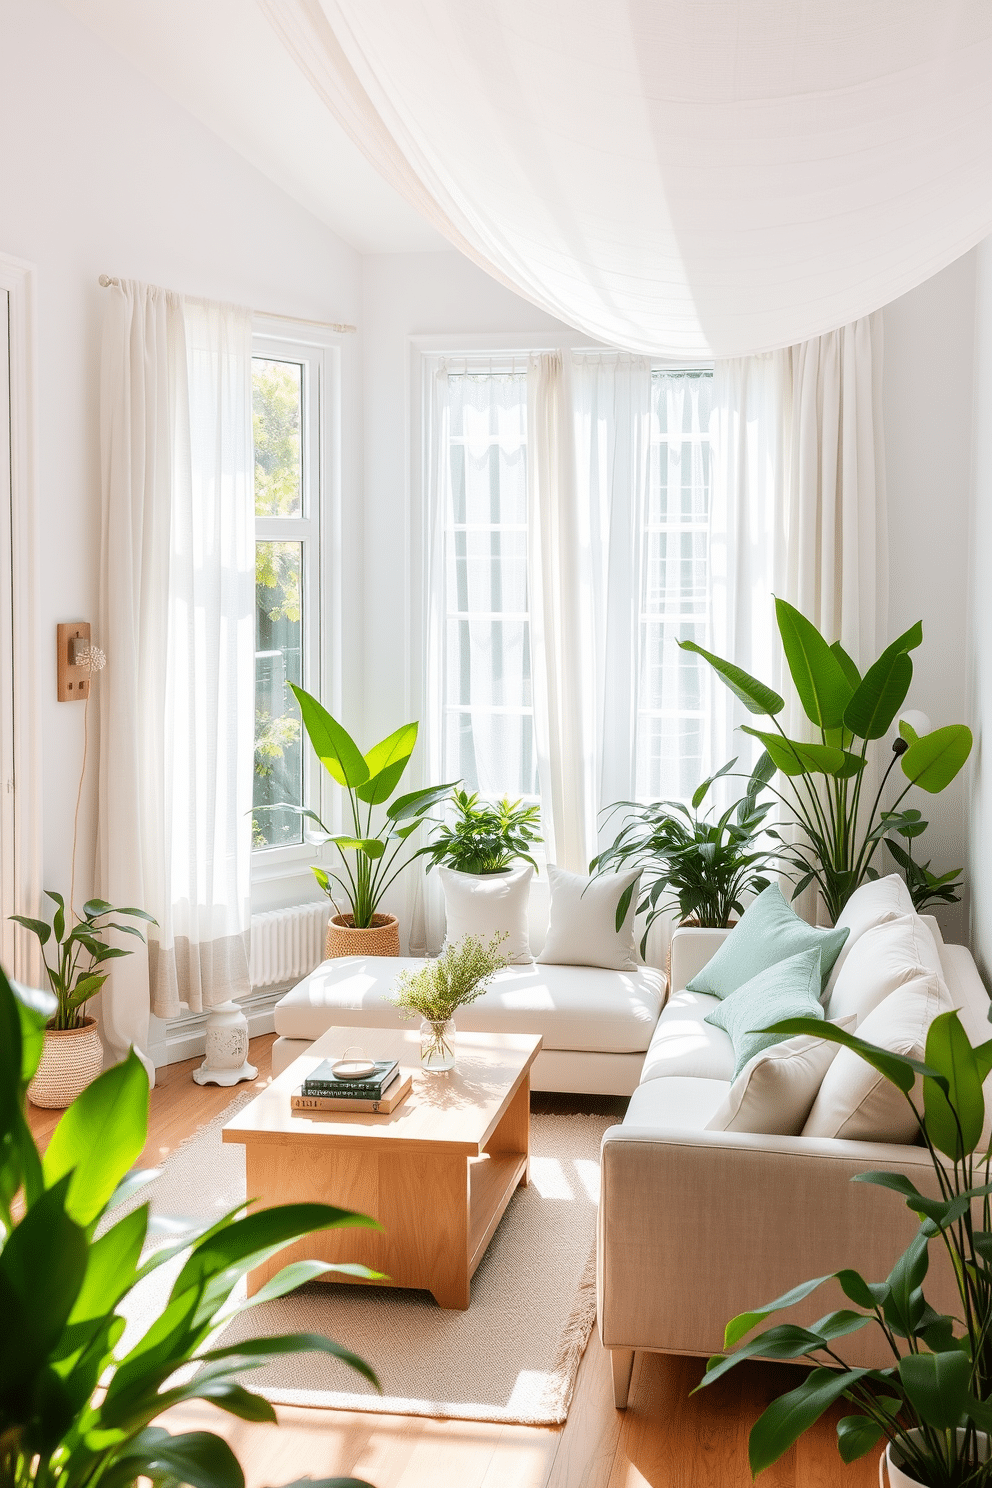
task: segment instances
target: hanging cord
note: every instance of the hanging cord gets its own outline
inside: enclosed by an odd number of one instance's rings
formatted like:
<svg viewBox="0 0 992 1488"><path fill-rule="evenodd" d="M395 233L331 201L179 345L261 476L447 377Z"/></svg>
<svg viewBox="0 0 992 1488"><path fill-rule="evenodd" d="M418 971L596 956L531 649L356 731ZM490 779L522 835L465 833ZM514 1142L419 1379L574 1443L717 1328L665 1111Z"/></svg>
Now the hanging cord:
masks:
<svg viewBox="0 0 992 1488"><path fill-rule="evenodd" d="M69 904L71 920L78 922L79 918L74 909L74 890L77 850L78 825L88 753L88 714L90 695L88 690L84 705L84 734L82 760L74 819L71 866ZM103 669L106 664L106 655L100 648L91 645L78 651L75 660L75 665L88 668L91 675Z"/></svg>

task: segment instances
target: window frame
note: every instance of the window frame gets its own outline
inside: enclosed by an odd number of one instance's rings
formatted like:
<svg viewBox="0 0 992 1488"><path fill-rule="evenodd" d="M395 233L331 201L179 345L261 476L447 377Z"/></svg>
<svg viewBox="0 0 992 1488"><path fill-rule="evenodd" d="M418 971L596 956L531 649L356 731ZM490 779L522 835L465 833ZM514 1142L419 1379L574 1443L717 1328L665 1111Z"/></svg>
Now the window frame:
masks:
<svg viewBox="0 0 992 1488"><path fill-rule="evenodd" d="M254 541L300 541L302 545L303 687L321 698L331 712L339 709L341 577L340 511L341 467L341 335L315 326L303 328L292 322L256 315L252 341L252 357L303 365L303 470L301 515L292 517L255 517ZM252 850L252 908L257 911L283 901L289 880L300 879L300 897L313 897L312 865L321 859L321 852L304 838L301 842ZM323 770L303 736L303 802L331 825L334 805Z"/></svg>

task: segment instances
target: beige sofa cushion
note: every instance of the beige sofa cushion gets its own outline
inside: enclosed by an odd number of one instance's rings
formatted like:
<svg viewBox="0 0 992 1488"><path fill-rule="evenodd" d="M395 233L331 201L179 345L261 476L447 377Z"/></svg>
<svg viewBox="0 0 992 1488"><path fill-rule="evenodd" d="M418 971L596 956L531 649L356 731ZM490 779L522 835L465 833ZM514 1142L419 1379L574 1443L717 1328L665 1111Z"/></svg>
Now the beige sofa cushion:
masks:
<svg viewBox="0 0 992 1488"><path fill-rule="evenodd" d="M918 1127L903 1093L852 1051L842 1047L827 1069L802 1135L881 1142L912 1143L918 1135ZM889 994L857 1027L858 1036L879 1047L917 1059L923 1059L927 1032L935 1015L950 1008L951 998L940 976L932 973L921 975Z"/></svg>
<svg viewBox="0 0 992 1488"><path fill-rule="evenodd" d="M664 996L665 974L647 965L629 973L582 966L550 966L531 964L503 969L481 999L455 1012L456 1027L465 1031L542 1034L545 1050L614 1053L641 1053L648 1048ZM398 971L422 969L424 962L416 958L348 957L325 962L284 997L275 1007L275 1028L279 1036L313 1040L332 1026L401 1027L398 1010L389 1003Z"/></svg>
<svg viewBox="0 0 992 1488"><path fill-rule="evenodd" d="M851 896L837 920L835 928L847 928L850 932L835 962L826 987L826 996L830 996L846 961L860 937L872 927L914 912L912 900L903 880L895 873L862 885Z"/></svg>
<svg viewBox="0 0 992 1488"><path fill-rule="evenodd" d="M760 1050L744 1067L707 1125L707 1130L761 1133L788 1136L800 1136L818 1093L824 1074L838 1051L838 1045L812 1035L799 1035ZM837 1020L844 1030L853 1031L857 1018L852 1014Z"/></svg>
<svg viewBox="0 0 992 1488"><path fill-rule="evenodd" d="M700 1131L705 1130L713 1115L725 1099L730 1087L728 1081L682 1076L675 1076L665 1079L650 1080L638 1086L631 1097L623 1123L625 1133L632 1128Z"/></svg>
<svg viewBox="0 0 992 1488"><path fill-rule="evenodd" d="M682 991L670 998L663 1010L651 1040L641 1077L642 1083L669 1076L688 1076L730 1082L733 1076L735 1061L733 1043L725 1031L705 1021L707 1014L719 1006L720 998L706 994Z"/></svg>
<svg viewBox="0 0 992 1488"><path fill-rule="evenodd" d="M831 1021L852 1013L861 1021L895 990L925 973L941 975L940 955L932 933L918 915L912 913L889 919L863 931L845 958L839 976L834 981L825 1006L825 1014Z"/></svg>

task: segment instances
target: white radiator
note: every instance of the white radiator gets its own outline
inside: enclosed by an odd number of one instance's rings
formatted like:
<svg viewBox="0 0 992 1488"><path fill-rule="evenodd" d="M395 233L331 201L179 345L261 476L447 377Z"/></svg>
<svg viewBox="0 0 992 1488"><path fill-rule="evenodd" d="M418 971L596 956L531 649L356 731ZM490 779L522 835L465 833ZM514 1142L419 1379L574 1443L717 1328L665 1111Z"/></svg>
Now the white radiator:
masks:
<svg viewBox="0 0 992 1488"><path fill-rule="evenodd" d="M327 900L251 915L250 981L253 990L272 986L299 982L323 960L326 930L331 909Z"/></svg>

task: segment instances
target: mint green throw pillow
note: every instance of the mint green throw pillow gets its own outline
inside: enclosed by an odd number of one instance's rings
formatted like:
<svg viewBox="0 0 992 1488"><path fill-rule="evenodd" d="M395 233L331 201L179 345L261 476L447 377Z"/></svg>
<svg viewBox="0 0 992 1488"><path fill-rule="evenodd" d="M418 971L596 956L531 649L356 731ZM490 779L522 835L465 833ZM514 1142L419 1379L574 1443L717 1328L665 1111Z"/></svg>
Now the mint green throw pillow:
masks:
<svg viewBox="0 0 992 1488"><path fill-rule="evenodd" d="M764 970L730 994L706 1017L705 1021L725 1030L732 1039L735 1055L734 1081L752 1057L763 1049L782 1041L785 1036L759 1031L782 1019L797 1016L824 1018L824 1012L819 1000L822 982L821 954L818 946L787 958Z"/></svg>
<svg viewBox="0 0 992 1488"><path fill-rule="evenodd" d="M810 926L791 909L777 884L770 884L749 906L740 921L703 969L687 985L686 990L725 998L766 969L801 952L815 948L820 952L822 982L826 983L835 961L849 934L848 928L821 929Z"/></svg>

